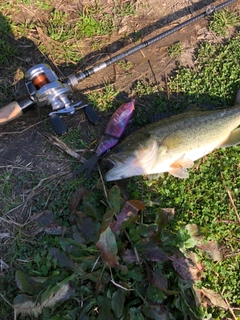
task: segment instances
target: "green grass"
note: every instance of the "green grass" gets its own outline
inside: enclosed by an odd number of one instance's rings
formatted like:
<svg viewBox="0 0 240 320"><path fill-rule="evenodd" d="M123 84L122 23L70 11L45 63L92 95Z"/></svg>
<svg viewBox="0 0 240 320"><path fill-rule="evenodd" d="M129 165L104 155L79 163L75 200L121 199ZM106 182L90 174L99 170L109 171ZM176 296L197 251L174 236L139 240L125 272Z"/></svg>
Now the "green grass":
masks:
<svg viewBox="0 0 240 320"><path fill-rule="evenodd" d="M210 30L214 31L217 35L222 36L226 36L229 26L233 26L235 27L239 25L240 25L240 16L238 12L230 12L227 10L221 10L223 11L215 12L214 14L214 18L210 23Z"/></svg>
<svg viewBox="0 0 240 320"><path fill-rule="evenodd" d="M106 111L112 109L116 104L115 98L118 94L119 93L119 89L117 88L112 84L105 84L105 85L102 90L97 91L93 91L87 94L87 98L90 103L95 107L99 109L97 110Z"/></svg>
<svg viewBox="0 0 240 320"><path fill-rule="evenodd" d="M1 31L0 48L0 64L6 63L10 64L10 60L11 62L13 60L16 53L16 49L9 41L9 35L11 35L12 31L11 27L6 19L4 19L0 14L0 27Z"/></svg>
<svg viewBox="0 0 240 320"><path fill-rule="evenodd" d="M239 315L239 282L239 239L240 231L237 210L239 211L240 171L239 146L224 150L218 150L200 160L190 171L190 179L180 180L167 174L157 180L150 181L143 177L134 177L123 181L121 190L109 183L103 186L96 171L87 181L82 175L77 179L68 179L60 174L53 177L37 172L29 172L23 169L13 176L11 171L3 170L0 175L0 196L4 214L18 205L21 198L14 197L17 190L32 192L27 204L31 209L31 215L42 213L42 217L26 226L13 228L13 241L1 242L2 258L10 267L0 279L0 319L6 320L13 319L12 306L5 301L22 303L31 300L32 305L27 308L33 313L38 302L42 313L35 317L22 313L18 315L18 319L111 319L155 319L161 316L170 319L208 319L233 319L232 313L222 308L224 301L221 296L229 302L236 319ZM206 103L212 106L221 107L233 104L236 92L240 85L240 42L239 34L235 33L233 37L217 44L202 42L197 50L195 68L178 66L168 81L170 100L164 95L162 88L145 80L135 82L128 94L136 99L136 109L132 124L140 127L167 112L170 106L173 112L178 112L188 107L201 107ZM86 8L80 16L81 20L77 22L64 12L52 9L50 0L46 5L28 0L20 3L40 7L49 12L49 21L38 25L52 41L54 61L77 62L81 55L77 50L77 44L70 41L74 34L78 40L110 35L117 22L105 13L101 6ZM116 109L122 102L116 99L121 89L107 83L102 90L90 92L87 96L88 101L103 112ZM201 236L205 237L203 243L209 246L212 241L220 246L222 259L215 261L195 243L195 237L189 235L186 225L201 227ZM203 270L199 270L200 275L194 281L184 278L180 268L174 267L176 256L183 267L194 252L201 262ZM4 44L9 45L6 36L12 33L22 36L32 31L31 23L18 24L13 21L11 29L5 19L0 23L4 32ZM82 134L80 128L70 130L61 139L72 148L87 148L88 142ZM193 282L199 290L210 289L221 295L216 298L215 304L211 305L206 297L201 307L197 307L194 298ZM117 233L111 232L110 225L116 215L125 215L125 220ZM134 14L134 3L128 1L119 13L120 17ZM167 223L168 217L160 208L175 208L175 216ZM124 196L126 191L136 207L126 210ZM152 249L156 247L167 256L166 261L159 261ZM218 29L226 17L215 17L210 27ZM0 98L5 101L9 91L9 85L1 87ZM1 63L8 67L9 52L0 53ZM128 73L132 66L123 62L118 65ZM170 54L176 56L183 48L171 47ZM70 284L67 293L60 295L59 290L68 283ZM227 25L237 24L229 12ZM98 135L90 130L87 137L96 140ZM73 160L70 168L74 169L80 165ZM197 265L195 261L189 270L193 272ZM53 293L62 296L54 302ZM131 209L135 213L135 217L130 216ZM83 185L87 191L82 193ZM65 157L59 153L59 159Z"/></svg>
<svg viewBox="0 0 240 320"><path fill-rule="evenodd" d="M177 42L168 47L168 54L170 58L176 58L180 56L183 50L182 46L180 42Z"/></svg>

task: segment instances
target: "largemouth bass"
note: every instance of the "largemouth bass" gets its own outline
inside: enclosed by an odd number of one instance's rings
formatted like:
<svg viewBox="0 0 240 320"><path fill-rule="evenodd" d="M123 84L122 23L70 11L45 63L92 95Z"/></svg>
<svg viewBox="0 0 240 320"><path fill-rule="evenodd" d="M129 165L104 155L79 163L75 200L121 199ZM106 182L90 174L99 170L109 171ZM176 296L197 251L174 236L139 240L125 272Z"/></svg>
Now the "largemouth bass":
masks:
<svg viewBox="0 0 240 320"><path fill-rule="evenodd" d="M234 107L212 111L191 111L176 115L150 124L138 130L129 136L117 146L109 156L103 159L106 164L110 164L112 168L105 174L105 181L113 181L139 175L152 175L167 172L176 177L181 178L188 178L188 173L187 169L192 167L195 160L199 159L213 151L214 149L219 148L237 145L240 143L240 128L236 128L240 125L240 94Z"/></svg>

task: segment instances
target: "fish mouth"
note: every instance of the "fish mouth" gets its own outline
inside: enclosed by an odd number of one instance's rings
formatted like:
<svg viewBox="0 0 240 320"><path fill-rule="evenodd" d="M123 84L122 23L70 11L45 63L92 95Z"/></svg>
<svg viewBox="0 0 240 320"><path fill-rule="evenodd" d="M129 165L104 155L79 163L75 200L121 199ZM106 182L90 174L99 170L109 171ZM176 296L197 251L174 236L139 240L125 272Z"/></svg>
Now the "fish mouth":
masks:
<svg viewBox="0 0 240 320"><path fill-rule="evenodd" d="M136 175L140 175L143 174L142 169L138 164L138 161L135 155L120 154L122 155L114 155L104 158L103 164L107 166L110 170L105 174L104 179L106 181L114 181L128 178Z"/></svg>
<svg viewBox="0 0 240 320"><path fill-rule="evenodd" d="M127 178L132 175L131 172L132 172L131 168L133 168L133 162L135 158L133 157L126 157L122 156L121 158L110 156L108 157L107 157L102 160L102 164L106 166L109 170L105 175L104 178L105 181L112 181L119 180Z"/></svg>

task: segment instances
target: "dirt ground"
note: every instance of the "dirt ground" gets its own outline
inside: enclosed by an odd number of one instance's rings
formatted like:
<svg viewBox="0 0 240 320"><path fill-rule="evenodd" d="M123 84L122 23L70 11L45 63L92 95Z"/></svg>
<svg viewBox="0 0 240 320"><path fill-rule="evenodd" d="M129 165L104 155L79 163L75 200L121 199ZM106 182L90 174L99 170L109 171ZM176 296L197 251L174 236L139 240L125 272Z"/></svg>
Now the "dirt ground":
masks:
<svg viewBox="0 0 240 320"><path fill-rule="evenodd" d="M177 41L181 41L184 53L178 59L182 65L194 67L194 61L193 54L199 42L204 39L211 41L216 41L215 36L207 31L208 19L201 19L178 32L135 53L127 58L133 66L132 73L127 75L119 66L115 64L101 71L80 83L75 92L75 99L84 100L87 92L101 88L107 82L114 83L121 91L122 96L128 99L130 94L130 89L136 80L147 80L153 84L157 82L166 90L166 79L175 67L176 60L169 57L167 53L168 46ZM83 70L129 49L137 44L123 36L127 33L133 36L136 31L140 32L142 41L148 40L158 34L170 29L188 19L202 12L213 1L184 0L180 1L176 0L166 1L150 0L146 1L136 0L136 14L122 18L118 30L107 39L104 36L102 40L108 44L100 51L93 51L88 40L81 44L82 51L84 58L80 64L66 66L58 61L54 61L50 51L47 58L51 59L56 68L57 73L62 75L67 76L79 70ZM0 127L0 172L5 173L12 172L17 175L27 171L37 174L43 174L47 177L58 175L58 179L64 179L71 173L70 165L75 159L71 161L64 154L60 157L45 138L43 133L50 130L47 124L49 109L36 107L18 119ZM2 85L14 84L12 92L8 92L9 96L5 96L6 104L17 98L21 97L25 92L23 82L23 74L22 70L26 70L45 59L39 49L40 45L48 46L50 40L41 32L41 28L35 27L29 36L17 39L12 36L11 40L18 48L17 57L21 65L21 71L13 66L12 67L0 65L0 80ZM20 195L23 204L3 215L0 230L0 234L9 231L9 221L13 221L17 224L22 224L26 222L26 216L23 220L19 215L24 209L33 195L29 183L20 190L16 188L13 192L13 198ZM12 21L21 22L31 19L39 19L43 21L48 18L42 12L31 10L22 3L12 17ZM77 2L56 0L54 4L56 9L70 13L74 20L77 11L82 10L84 6L89 6L90 1L81 1ZM72 117L65 120L69 128L74 128L78 126L87 131L89 127L94 128L86 120L83 112L79 111ZM110 10L113 2L109 0L102 1ZM4 210L3 205L0 199L0 210ZM233 5L239 5L239 1Z"/></svg>

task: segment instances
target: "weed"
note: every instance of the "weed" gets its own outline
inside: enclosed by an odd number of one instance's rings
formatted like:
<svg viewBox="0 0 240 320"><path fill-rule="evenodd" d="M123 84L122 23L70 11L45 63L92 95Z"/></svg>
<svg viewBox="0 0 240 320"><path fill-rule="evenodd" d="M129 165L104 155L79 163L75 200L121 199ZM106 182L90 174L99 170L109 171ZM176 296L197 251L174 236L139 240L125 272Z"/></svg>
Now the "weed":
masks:
<svg viewBox="0 0 240 320"><path fill-rule="evenodd" d="M216 106L223 106L227 104L229 105L233 104L232 95L237 90L240 85L239 78L239 68L240 38L238 34L234 38L223 44L212 45L205 42L200 45L197 55L198 64L195 69L181 68L177 71L175 78L174 76L174 81L170 81L169 86L171 92L184 93L188 95L188 103L199 103L211 101ZM232 55L228 55L230 51Z"/></svg>
<svg viewBox="0 0 240 320"><path fill-rule="evenodd" d="M130 1L128 2L126 2L121 5L117 7L117 15L125 17L124 16L134 15L135 13L135 4Z"/></svg>
<svg viewBox="0 0 240 320"><path fill-rule="evenodd" d="M109 110L115 105L116 101L114 100L117 95L118 95L119 91L114 85L110 84L106 84L102 90L100 91L91 91L93 92L87 94L87 98L90 103L100 111L104 111Z"/></svg>
<svg viewBox="0 0 240 320"><path fill-rule="evenodd" d="M80 21L76 23L77 27L77 31L76 34L78 38L88 37L89 38L93 36L100 35L108 35L112 33L113 31L113 26L112 21L109 15L105 14L102 18L103 19L97 20L93 15L89 14L89 15L82 13L80 17Z"/></svg>
<svg viewBox="0 0 240 320"><path fill-rule="evenodd" d="M57 41L63 41L67 40L73 36L72 30L70 25L66 25L67 20L68 16L66 13L57 10L53 10L55 11L51 12L51 19L50 17L48 28L47 28L49 36L54 40Z"/></svg>
<svg viewBox="0 0 240 320"><path fill-rule="evenodd" d="M132 67L132 63L129 61L122 61L118 62L118 65L125 71L129 71Z"/></svg>
<svg viewBox="0 0 240 320"><path fill-rule="evenodd" d="M2 18L0 14L0 28L1 32L0 45L0 64L8 63L9 64L11 62L14 57L16 53L16 49L15 46L12 45L10 41L10 35L12 34L12 30L7 20Z"/></svg>
<svg viewBox="0 0 240 320"><path fill-rule="evenodd" d="M22 36L27 37L29 34L30 30L35 28L35 26L33 22L27 19L25 22L19 24L14 27L15 33L18 37L24 37Z"/></svg>
<svg viewBox="0 0 240 320"><path fill-rule="evenodd" d="M154 221L151 216L146 215L144 223L138 223L140 210L144 209L144 204L140 201L122 203L120 190L115 186L108 191L109 208L106 208L104 215L98 213L94 206L88 202L89 194L85 197L87 191L83 188L75 192L70 200L71 224L67 237L59 238L60 247L51 247L47 256L45 252L34 254L34 262L41 274L64 266L67 271L46 277L39 283L32 270L32 277L21 271L16 271L16 281L20 290L28 294L25 298L24 303L28 302L28 309L26 310L20 295L14 299L14 308L17 313L39 315L44 307L53 308L48 312L55 314L59 295L62 301L69 299L74 294L81 295L84 302L82 308L76 310L76 315L87 317L104 314L108 319L113 313L117 318L125 318L130 314L132 320L135 314L139 318L146 316L153 318L155 313L160 314L164 305L165 314L177 317L180 313L189 314L196 319L201 319L202 311L188 296L193 297L192 283L197 279L192 279L190 267L184 274L176 263L183 264L191 260L187 257L182 258L182 252L174 246L185 242L184 238L189 240L189 236L185 231L178 232L177 236L165 229L163 223L168 217L168 213L159 209ZM76 286L70 290L70 280L81 282L82 286ZM75 215L83 198L81 219ZM176 302L172 292L178 292L178 302ZM149 282L145 280L147 275L151 275ZM38 304L39 293L42 296ZM72 300L72 309L76 304ZM67 316L69 311L67 310L63 313ZM60 289L64 287L66 291Z"/></svg>
<svg viewBox="0 0 240 320"><path fill-rule="evenodd" d="M236 12L230 12L226 10L221 10L223 11L216 12L214 13L214 17L212 21L210 23L210 30L214 31L217 35L222 36L226 36L229 25L230 26L236 27L237 26L240 24L240 15Z"/></svg>
<svg viewBox="0 0 240 320"><path fill-rule="evenodd" d="M41 9L46 10L50 10L54 7L52 7L52 3L51 0L42 2L42 1L37 0L35 3L37 7L41 10Z"/></svg>
<svg viewBox="0 0 240 320"><path fill-rule="evenodd" d="M168 47L167 51L170 58L175 58L179 57L182 53L183 50L182 45L180 42L177 42Z"/></svg>

